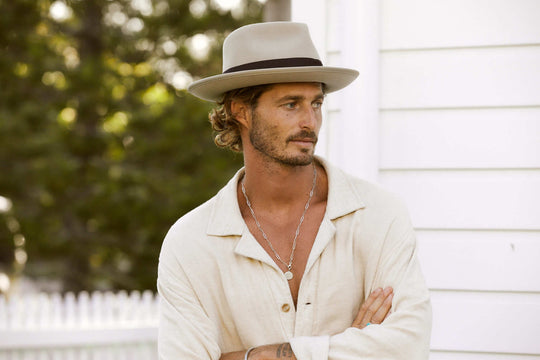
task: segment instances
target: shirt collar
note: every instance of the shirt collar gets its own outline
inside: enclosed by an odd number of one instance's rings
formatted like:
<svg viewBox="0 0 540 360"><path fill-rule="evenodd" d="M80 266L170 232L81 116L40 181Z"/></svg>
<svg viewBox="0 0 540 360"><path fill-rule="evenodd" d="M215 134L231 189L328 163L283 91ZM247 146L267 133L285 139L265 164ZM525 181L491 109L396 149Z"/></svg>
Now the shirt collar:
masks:
<svg viewBox="0 0 540 360"><path fill-rule="evenodd" d="M238 182L244 174L244 168L241 168L226 185L225 187L220 190L214 199L213 209L208 223L207 234L210 235L221 236L242 235L246 226L240 212L237 196L237 188ZM317 161L324 167L328 177L328 185L329 189L326 213L329 219L333 220L365 207L358 193L351 182L351 177L346 175L342 170L330 164L324 159L317 157Z"/></svg>

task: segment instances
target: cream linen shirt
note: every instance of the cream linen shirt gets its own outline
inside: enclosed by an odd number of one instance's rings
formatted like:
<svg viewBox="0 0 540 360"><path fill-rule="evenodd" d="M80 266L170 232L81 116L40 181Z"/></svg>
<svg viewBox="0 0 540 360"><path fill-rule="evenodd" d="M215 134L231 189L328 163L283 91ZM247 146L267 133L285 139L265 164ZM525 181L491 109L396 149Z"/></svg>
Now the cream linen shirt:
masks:
<svg viewBox="0 0 540 360"><path fill-rule="evenodd" d="M298 360L349 359L428 359L431 325L431 311L429 295L418 261L415 237L406 208L392 195L374 185L348 175L319 158L327 173L329 186L327 208L309 257L300 286L296 310L284 274L251 234L242 218L237 201L237 184L243 173L243 169L213 198L184 216L173 225L164 240L159 260L158 287L161 301L158 346L160 360L218 359L222 353L241 350L260 345L289 342ZM371 325L363 329L350 327L360 306L374 288L388 286L395 288L391 313L381 325Z"/></svg>

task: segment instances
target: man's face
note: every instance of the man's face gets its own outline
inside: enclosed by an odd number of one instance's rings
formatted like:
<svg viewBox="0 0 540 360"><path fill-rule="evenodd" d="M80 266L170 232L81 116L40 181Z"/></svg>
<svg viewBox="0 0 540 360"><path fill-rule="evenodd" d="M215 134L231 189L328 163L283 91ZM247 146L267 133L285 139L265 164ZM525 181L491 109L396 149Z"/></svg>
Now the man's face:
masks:
<svg viewBox="0 0 540 360"><path fill-rule="evenodd" d="M249 130L249 139L254 149L266 158L270 159L283 165L294 166L310 165L313 160L315 147L322 120L322 113L321 109L324 98L320 83L292 83L274 85L260 96L257 107L252 112L252 124Z"/></svg>

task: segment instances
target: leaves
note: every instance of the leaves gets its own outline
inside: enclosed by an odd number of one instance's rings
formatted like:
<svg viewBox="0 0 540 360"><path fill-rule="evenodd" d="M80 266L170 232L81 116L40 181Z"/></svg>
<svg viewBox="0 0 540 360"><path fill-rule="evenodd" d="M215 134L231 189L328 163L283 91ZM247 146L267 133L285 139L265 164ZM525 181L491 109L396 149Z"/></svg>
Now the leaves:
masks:
<svg viewBox="0 0 540 360"><path fill-rule="evenodd" d="M222 59L218 56L224 36L238 26L259 20L261 7L258 1L244 1L245 17L239 19L215 7L213 2L200 0L207 8L194 16L190 9L195 1L177 0L132 1L128 0L60 1L38 0L3 1L0 16L0 140L0 194L14 203L9 215L0 213L0 265L7 269L14 260L6 251L13 248L13 234L1 221L11 217L21 223L17 233L25 236L24 248L28 255L25 274L39 280L60 279L65 290L124 289L154 289L158 254L165 233L176 219L213 195L241 164L241 156L218 149L214 146L207 115L212 105L201 101L174 87L193 78L220 73ZM207 57L194 54L189 41L195 34L204 34L210 47Z"/></svg>

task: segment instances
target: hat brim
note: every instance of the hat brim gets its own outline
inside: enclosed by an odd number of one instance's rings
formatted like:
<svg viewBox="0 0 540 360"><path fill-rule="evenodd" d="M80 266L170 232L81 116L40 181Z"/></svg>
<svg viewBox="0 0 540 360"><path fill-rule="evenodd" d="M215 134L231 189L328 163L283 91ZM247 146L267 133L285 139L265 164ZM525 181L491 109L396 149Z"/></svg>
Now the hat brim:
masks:
<svg viewBox="0 0 540 360"><path fill-rule="evenodd" d="M328 93L339 90L345 87L355 80L359 73L355 69L321 66L307 66L305 67L294 67L272 68L242 71L217 75L202 79L194 82L188 87L188 91L199 98L210 101L220 101L224 93L230 90L259 85L278 83L311 82L317 82L324 83L326 93Z"/></svg>

